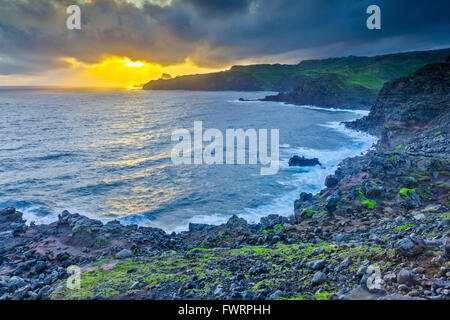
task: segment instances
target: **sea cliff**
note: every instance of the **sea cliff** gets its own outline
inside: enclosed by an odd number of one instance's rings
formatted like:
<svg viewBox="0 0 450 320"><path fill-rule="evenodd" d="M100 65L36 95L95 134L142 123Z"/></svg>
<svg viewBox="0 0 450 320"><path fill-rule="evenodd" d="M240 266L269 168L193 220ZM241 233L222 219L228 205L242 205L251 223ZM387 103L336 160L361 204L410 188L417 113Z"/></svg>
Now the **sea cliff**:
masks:
<svg viewBox="0 0 450 320"><path fill-rule="evenodd" d="M226 71L205 74L181 76L165 80L161 79L150 81L143 86L143 90L191 90L222 91L226 90L241 91L272 91L279 92L279 94L265 97L262 101L277 101L303 105L312 105L322 107L347 108L369 108L375 101L380 90L386 82L405 76L430 63L443 62L450 53L450 48L438 50L399 53L368 57L362 56L354 56L302 61L296 65L278 64L263 64L243 66L234 66Z"/></svg>

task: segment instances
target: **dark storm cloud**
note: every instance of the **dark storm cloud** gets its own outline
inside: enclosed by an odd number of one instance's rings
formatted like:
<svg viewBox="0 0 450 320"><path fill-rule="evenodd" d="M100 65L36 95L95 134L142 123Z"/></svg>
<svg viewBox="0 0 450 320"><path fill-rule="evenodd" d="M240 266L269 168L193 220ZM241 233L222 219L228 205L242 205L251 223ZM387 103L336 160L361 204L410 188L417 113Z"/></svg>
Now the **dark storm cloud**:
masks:
<svg viewBox="0 0 450 320"><path fill-rule="evenodd" d="M248 10L251 0L233 0L221 1L199 0L184 0L185 3L189 3L197 9L202 13L208 15L219 15L223 16L228 14L232 14L236 12L244 12Z"/></svg>
<svg viewBox="0 0 450 320"><path fill-rule="evenodd" d="M74 57L86 63L94 63L109 55L127 56L136 60L145 60L165 65L183 62L188 57L200 66L224 66L250 58L259 59L270 56L279 56L295 58L335 56L353 54L379 54L389 52L441 47L450 45L448 14L450 8L447 0L424 1L388 0L377 1L331 0L172 0L168 6L165 0L146 1L138 7L133 2L108 0L93 0L89 3L72 0L0 0L0 74L36 72L45 69L64 67L59 61L59 57ZM65 28L66 6L78 3L82 8L82 31L70 31ZM381 6L382 20L382 30L367 30L365 22L367 18L366 9L371 3Z"/></svg>

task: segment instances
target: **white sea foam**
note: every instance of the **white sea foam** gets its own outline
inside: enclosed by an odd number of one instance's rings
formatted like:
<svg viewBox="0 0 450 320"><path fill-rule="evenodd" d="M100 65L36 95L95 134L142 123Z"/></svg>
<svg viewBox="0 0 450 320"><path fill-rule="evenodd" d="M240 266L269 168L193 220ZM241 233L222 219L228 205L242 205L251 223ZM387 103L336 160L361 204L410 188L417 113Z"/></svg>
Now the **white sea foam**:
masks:
<svg viewBox="0 0 450 320"><path fill-rule="evenodd" d="M356 114L360 116L364 116L368 115L370 111L368 110L353 109L335 108L327 108L319 107L311 105L297 105L286 103L285 105L303 108L307 109L323 111L328 112L348 112Z"/></svg>
<svg viewBox="0 0 450 320"><path fill-rule="evenodd" d="M328 107L327 108L314 106L315 105L298 105L282 102L272 101L250 100L246 100L242 101L238 100L229 101L229 102L238 103L270 103L279 103L287 106L291 106L303 108L307 109L323 111L328 112L349 112L357 114L361 116L365 116L369 114L370 111L366 110L354 109L334 108Z"/></svg>
<svg viewBox="0 0 450 320"><path fill-rule="evenodd" d="M276 214L282 216L288 216L293 214L293 201L297 199L300 192L317 193L324 188L324 183L326 176L333 173L337 168L339 163L346 158L359 155L370 150L376 142L377 138L368 134L354 131L345 127L345 125L339 122L330 122L320 125L337 131L350 137L355 143L343 147L338 150L321 150L302 147L298 148L291 148L288 144L285 151L283 149L280 165L280 170L301 171L285 180L277 181L281 185L290 185L299 187L295 190L287 193L268 204L261 205L256 208L245 208L240 212L236 214L250 223L258 223L262 217L272 214ZM305 167L289 167L286 155L291 156L294 154L310 157L317 157L323 166ZM229 218L229 216L215 215L196 215L189 220L189 222L202 223L217 225L225 223ZM346 110L354 113L358 115L364 114L365 110ZM187 230L187 226L180 226L174 231L182 231ZM340 108L332 111L342 111Z"/></svg>
<svg viewBox="0 0 450 320"><path fill-rule="evenodd" d="M327 175L331 174L337 169L337 165L345 158L355 156L368 151L376 141L376 137L349 129L339 122L330 122L320 125L335 130L352 138L356 143L343 147L338 150L321 150L303 147L294 148L287 144L281 145L280 162L280 170L292 171L297 172L287 178L277 181L280 185L297 187L296 189L287 193L267 204L261 205L255 208L245 208L235 214L251 223L258 223L261 218L270 214L276 214L282 216L288 216L293 214L293 201L297 199L300 192L317 193L324 187L324 182ZM230 216L216 213L208 215L195 215L177 226L165 229L168 232L179 232L188 230L189 223L197 223L213 225L219 225L227 222ZM28 224L33 221L37 224L45 224L57 221L57 217L60 212L52 212L51 214L41 215L38 214L40 208L37 206L21 209ZM295 154L308 157L317 157L321 162L323 166L305 167L289 167L288 162L289 158ZM136 224L149 227L159 227L153 220L146 217L143 215L137 214L119 218L122 224ZM80 212L75 209L68 209L69 212L73 213L77 212L91 218L100 220L105 223L110 219L92 215L85 212Z"/></svg>
<svg viewBox="0 0 450 320"><path fill-rule="evenodd" d="M58 211L53 211L49 213L44 214L40 213L42 208L39 206L29 206L31 207L17 208L17 210L23 213L23 218L28 226L33 222L37 225L42 224L49 224L58 221L58 216L63 211L57 212ZM64 210L66 210L73 214L74 213L78 213L89 218L99 220L105 223L112 220L101 216L93 215L87 212L80 211L75 208L69 208Z"/></svg>
<svg viewBox="0 0 450 320"><path fill-rule="evenodd" d="M336 131L351 138L353 142L337 150L322 150L307 148L296 148L288 144L280 144L280 172L289 173L286 177L281 177L272 183L286 186L289 191L269 203L252 208L246 208L233 212L251 222L259 222L260 218L272 214L278 214L286 217L293 213L293 202L298 196L301 191L315 193L319 192L324 186L325 177L334 172L340 162L345 158L357 155L370 149L376 138L369 135L353 131L338 122L329 122L320 125ZM144 226L160 227L165 224L159 222L173 220L167 224L174 227L167 227L165 231L180 231L187 230L189 222L219 225L226 222L230 216L230 211L226 214L211 212L211 214L197 215L192 211L187 215L177 218L169 214L161 220L159 216L154 220L142 214L131 214L127 216L116 216L124 224L136 224ZM56 221L58 216L61 212L52 212L48 214L43 214L41 208L37 206L33 206L26 208L20 208L28 224L33 221L37 224L50 223ZM321 161L323 167L318 166L305 168L288 166L288 160L293 154L303 155L309 158L316 157ZM317 110L325 112L346 112L353 113L357 119L369 113L365 110L337 109L328 109L311 106L294 106L296 107ZM92 218L105 222L114 218L110 216L93 215L88 212L68 208L68 211L73 213L77 212ZM244 101L250 103L270 103L257 101ZM179 225L174 225L172 221L179 221ZM185 219L186 216L192 218Z"/></svg>
<svg viewBox="0 0 450 320"><path fill-rule="evenodd" d="M57 221L57 214L55 213L47 214L45 215L39 214L41 207L39 206L32 206L28 207L22 208L17 208L17 210L23 213L23 218L26 222L27 226L28 225L32 222L36 224L48 224Z"/></svg>

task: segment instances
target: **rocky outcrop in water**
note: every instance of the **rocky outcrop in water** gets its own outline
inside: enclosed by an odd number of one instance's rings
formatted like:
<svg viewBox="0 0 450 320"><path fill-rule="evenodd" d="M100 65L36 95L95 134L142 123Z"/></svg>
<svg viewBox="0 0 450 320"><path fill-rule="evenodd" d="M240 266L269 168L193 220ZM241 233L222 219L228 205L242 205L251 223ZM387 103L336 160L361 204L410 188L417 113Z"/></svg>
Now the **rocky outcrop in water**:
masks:
<svg viewBox="0 0 450 320"><path fill-rule="evenodd" d="M288 164L290 166L310 166L321 165L321 164L318 159L319 158L314 158L310 159L303 157L305 156L300 157L297 155L295 155L289 159Z"/></svg>
<svg viewBox="0 0 450 320"><path fill-rule="evenodd" d="M277 95L267 96L261 101L276 101L289 103L299 105L312 105L322 107L357 108L365 108L371 105L375 100L377 92L357 84L352 84L348 82L345 76L334 74L327 74L316 78L306 79L300 82L292 91L280 93Z"/></svg>

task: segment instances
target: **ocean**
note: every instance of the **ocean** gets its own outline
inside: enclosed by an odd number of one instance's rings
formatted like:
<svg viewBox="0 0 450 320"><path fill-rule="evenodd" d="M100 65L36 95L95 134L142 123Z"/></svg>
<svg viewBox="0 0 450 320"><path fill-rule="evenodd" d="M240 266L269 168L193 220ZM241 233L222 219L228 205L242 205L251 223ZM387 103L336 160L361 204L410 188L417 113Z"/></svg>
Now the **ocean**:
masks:
<svg viewBox="0 0 450 320"><path fill-rule="evenodd" d="M123 224L136 224L161 228L169 232L187 230L189 222L215 224L225 223L234 213L250 222L258 222L260 218L269 214L293 215L293 202L301 192L319 192L324 186L325 177L334 171L342 159L366 152L377 141L375 137L345 129L339 122L360 118L368 111L323 109L307 106L296 106L275 102L239 101L239 98L252 99L261 98L272 92L214 92L152 91L109 89L48 89L2 88L0 94L0 208L13 206L23 212L27 222L46 223L56 220L59 213L65 209L105 221L118 218ZM260 175L260 165L199 164L195 165L174 165L171 160L171 151L175 144L170 137L175 129L193 129L194 121L203 121L203 129L216 128L224 132L226 128L280 129L280 169L276 175ZM318 158L323 167L288 167L288 159L295 154Z"/></svg>

